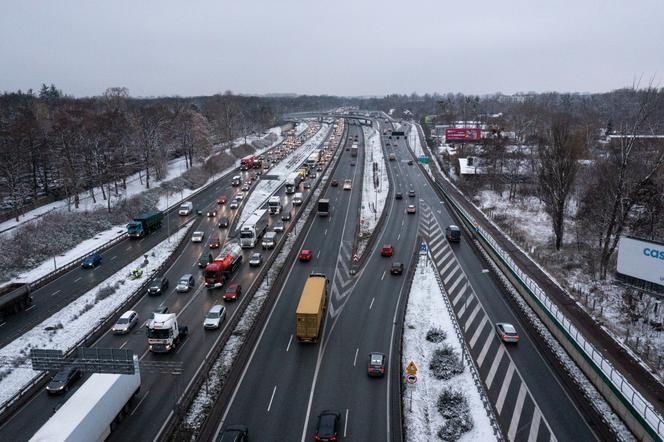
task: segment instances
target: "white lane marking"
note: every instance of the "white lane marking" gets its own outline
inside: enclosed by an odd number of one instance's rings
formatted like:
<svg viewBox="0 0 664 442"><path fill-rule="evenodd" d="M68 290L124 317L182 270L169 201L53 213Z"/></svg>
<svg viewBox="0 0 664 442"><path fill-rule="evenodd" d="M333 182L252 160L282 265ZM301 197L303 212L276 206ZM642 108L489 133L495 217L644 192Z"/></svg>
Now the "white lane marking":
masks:
<svg viewBox="0 0 664 442"><path fill-rule="evenodd" d="M486 380L487 389L490 389L495 375L503 355L505 351L505 346L500 344L496 356L495 356Z"/></svg>
<svg viewBox="0 0 664 442"><path fill-rule="evenodd" d="M397 241L400 240L400 235L401 235L399 232L397 239Z"/></svg>
<svg viewBox="0 0 664 442"><path fill-rule="evenodd" d="M317 254L317 258L321 257L320 256L320 249Z"/></svg>
<svg viewBox="0 0 664 442"><path fill-rule="evenodd" d="M373 298L372 299L372 300L370 304L369 310L371 310L374 302L375 301L375 297Z"/></svg>
<svg viewBox="0 0 664 442"><path fill-rule="evenodd" d="M475 308L472 312L465 324L464 331L467 331L470 326L475 318L479 311L481 306L479 302L478 302L476 307Z"/></svg>
<svg viewBox="0 0 664 442"><path fill-rule="evenodd" d="M525 384L521 383L516 403L513 412L508 432L508 440L515 440L515 436L518 426L526 394Z"/></svg>
<svg viewBox="0 0 664 442"><path fill-rule="evenodd" d="M327 229L325 229L324 236L328 235L327 234Z"/></svg>
<svg viewBox="0 0 664 442"><path fill-rule="evenodd" d="M354 358L353 366L356 366L357 359L359 351L359 348L356 348L356 350Z"/></svg>
<svg viewBox="0 0 664 442"><path fill-rule="evenodd" d="M291 333L289 340L286 350L288 353L292 340L293 336Z"/></svg>
<svg viewBox="0 0 664 442"><path fill-rule="evenodd" d="M148 390L141 400L138 403L130 415L133 416L136 411L147 397L149 394L151 390Z"/></svg>
<svg viewBox="0 0 664 442"><path fill-rule="evenodd" d="M492 342L493 338L493 335L494 334L490 333L485 341L484 345L477 360L478 366L479 367L481 367Z"/></svg>
<svg viewBox="0 0 664 442"><path fill-rule="evenodd" d="M128 341L125 341L119 348L121 349L126 345Z"/></svg>
<svg viewBox="0 0 664 442"><path fill-rule="evenodd" d="M464 275L462 272L452 286L448 289L448 293L453 293L459 283L463 280L464 276Z"/></svg>
<svg viewBox="0 0 664 442"><path fill-rule="evenodd" d="M349 413L349 409L346 409L344 425L344 436L342 437L346 438L347 432L348 417Z"/></svg>
<svg viewBox="0 0 664 442"><path fill-rule="evenodd" d="M531 421L531 424L529 433L528 442L534 442L537 440L537 436L539 431L539 427L541 422L541 414L539 408L535 406L533 417Z"/></svg>
<svg viewBox="0 0 664 442"><path fill-rule="evenodd" d="M488 320L488 316L485 314L481 322L475 331L470 341L469 342L469 346L473 349L475 345Z"/></svg>
<svg viewBox="0 0 664 442"><path fill-rule="evenodd" d="M61 292L61 290L57 290L50 295L50 296L54 296L59 293Z"/></svg>
<svg viewBox="0 0 664 442"><path fill-rule="evenodd" d="M386 274L386 271L384 271L382 275L381 280L383 280Z"/></svg>
<svg viewBox="0 0 664 442"><path fill-rule="evenodd" d="M0 325L0 327L5 325L6 323L7 322L2 322Z"/></svg>
<svg viewBox="0 0 664 442"><path fill-rule="evenodd" d="M273 400L276 392L277 386L276 384L273 389L273 390L270 401L269 402L267 409L268 413L270 411Z"/></svg>
<svg viewBox="0 0 664 442"><path fill-rule="evenodd" d="M33 304L33 305L25 310L25 311L29 311L37 306Z"/></svg>
<svg viewBox="0 0 664 442"><path fill-rule="evenodd" d="M514 371L514 364L510 362L507 372L502 384L497 400L496 405L496 409L499 415L501 414L504 403L506 396L508 390L511 382Z"/></svg>
<svg viewBox="0 0 664 442"><path fill-rule="evenodd" d="M74 280L74 284L75 283L81 280L82 278L83 277L78 277L78 278Z"/></svg>

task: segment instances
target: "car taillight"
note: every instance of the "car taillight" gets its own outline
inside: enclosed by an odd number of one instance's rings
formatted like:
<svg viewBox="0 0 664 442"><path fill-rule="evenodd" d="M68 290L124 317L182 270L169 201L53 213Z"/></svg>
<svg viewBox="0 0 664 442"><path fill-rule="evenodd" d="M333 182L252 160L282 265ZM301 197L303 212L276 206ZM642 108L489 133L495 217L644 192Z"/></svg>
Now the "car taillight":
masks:
<svg viewBox="0 0 664 442"><path fill-rule="evenodd" d="M330 441L335 441L337 440L336 436L333 436L327 439Z"/></svg>
<svg viewBox="0 0 664 442"><path fill-rule="evenodd" d="M384 373L384 368L381 367L380 370L381 373Z"/></svg>
<svg viewBox="0 0 664 442"><path fill-rule="evenodd" d="M316 441L320 441L321 440L319 435L315 435L315 439Z"/></svg>

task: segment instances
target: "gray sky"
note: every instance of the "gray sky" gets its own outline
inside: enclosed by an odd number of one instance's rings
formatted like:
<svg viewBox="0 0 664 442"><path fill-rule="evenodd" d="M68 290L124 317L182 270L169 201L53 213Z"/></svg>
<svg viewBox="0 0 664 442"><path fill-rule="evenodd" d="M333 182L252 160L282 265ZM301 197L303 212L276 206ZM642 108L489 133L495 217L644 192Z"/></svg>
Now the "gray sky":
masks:
<svg viewBox="0 0 664 442"><path fill-rule="evenodd" d="M99 95L109 86L126 86L134 96L171 95L208 95L229 90L238 93L287 93L346 95L377 95L418 92L509 93L520 91L605 91L629 85L642 77L642 85L654 77L660 86L664 85L664 4L659 0L561 0L389 1L311 1L276 0L252 1L102 1L80 0L62 1L3 0L0 4L0 91L38 89L41 83L53 83L65 92L77 96Z"/></svg>

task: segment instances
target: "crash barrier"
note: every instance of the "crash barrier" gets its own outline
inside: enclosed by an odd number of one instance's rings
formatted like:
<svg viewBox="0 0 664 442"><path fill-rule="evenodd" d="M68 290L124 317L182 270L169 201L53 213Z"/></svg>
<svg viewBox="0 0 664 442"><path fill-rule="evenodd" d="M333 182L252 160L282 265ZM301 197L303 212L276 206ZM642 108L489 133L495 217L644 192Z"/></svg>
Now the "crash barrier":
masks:
<svg viewBox="0 0 664 442"><path fill-rule="evenodd" d="M160 274L171 265L187 243L186 238L190 232L187 232L178 246L160 266L150 275L143 274L145 281L120 305L91 331L64 354L65 359L71 357L76 351L78 347L84 347L92 345L96 341L111 327L124 312L127 308L135 303L145 294L150 283L153 275ZM43 372L38 375L15 396L1 405L0 406L0 427L4 423L37 393L44 388L49 381L50 377L48 372ZM182 224L178 229L186 228L190 231L192 230L194 223Z"/></svg>

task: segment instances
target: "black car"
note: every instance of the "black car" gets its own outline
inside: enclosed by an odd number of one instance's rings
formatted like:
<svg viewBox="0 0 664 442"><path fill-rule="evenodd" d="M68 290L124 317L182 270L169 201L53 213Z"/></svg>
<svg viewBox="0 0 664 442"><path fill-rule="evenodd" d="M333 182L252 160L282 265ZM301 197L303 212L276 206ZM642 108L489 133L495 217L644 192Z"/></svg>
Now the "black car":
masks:
<svg viewBox="0 0 664 442"><path fill-rule="evenodd" d="M69 387L74 384L77 380L81 378L82 374L80 370L72 367L66 367L57 373L49 383L46 388L47 392L54 395L62 394L69 390Z"/></svg>
<svg viewBox="0 0 664 442"><path fill-rule="evenodd" d="M399 200L403 199L403 193L401 192L396 192L395 197L395 199Z"/></svg>
<svg viewBox="0 0 664 442"><path fill-rule="evenodd" d="M350 166L354 166L357 164L355 162L351 162L350 165Z"/></svg>
<svg viewBox="0 0 664 442"><path fill-rule="evenodd" d="M338 187L338 181L335 179L333 179L330 184L333 187Z"/></svg>
<svg viewBox="0 0 664 442"><path fill-rule="evenodd" d="M415 191L414 189L410 189L408 193L408 196L411 197L415 197L416 195Z"/></svg>
<svg viewBox="0 0 664 442"><path fill-rule="evenodd" d="M205 268L208 264L212 262L213 260L212 254L205 252L200 257L198 263L198 267L201 268Z"/></svg>
<svg viewBox="0 0 664 442"><path fill-rule="evenodd" d="M413 165L413 160L409 160L408 163L408 165Z"/></svg>
<svg viewBox="0 0 664 442"><path fill-rule="evenodd" d="M282 221L289 221L291 218L291 213L289 212L285 212L281 217Z"/></svg>
<svg viewBox="0 0 664 442"><path fill-rule="evenodd" d="M314 438L317 441L333 441L337 440L337 436L340 417L340 413L332 410L324 410L318 417L316 431Z"/></svg>
<svg viewBox="0 0 664 442"><path fill-rule="evenodd" d="M168 278L165 275L160 277L155 277L149 287L147 291L149 295L159 295L165 291L168 288L169 284Z"/></svg>
<svg viewBox="0 0 664 442"><path fill-rule="evenodd" d="M307 182L304 182L303 187L306 189L310 189L311 187L311 183L309 181L305 181Z"/></svg>
<svg viewBox="0 0 664 442"><path fill-rule="evenodd" d="M219 219L218 226L220 228L228 228L229 224L229 219L226 217L222 217Z"/></svg>
<svg viewBox="0 0 664 442"><path fill-rule="evenodd" d="M395 262L391 264L390 273L393 275L401 275L403 272L404 267L403 263L397 262Z"/></svg>
<svg viewBox="0 0 664 442"><path fill-rule="evenodd" d="M241 425L234 425L226 428L217 436L216 442L248 442L248 427Z"/></svg>
<svg viewBox="0 0 664 442"><path fill-rule="evenodd" d="M461 232L459 227L455 225L449 225L446 229L446 236L449 242L459 242L461 238Z"/></svg>
<svg viewBox="0 0 664 442"><path fill-rule="evenodd" d="M385 354L378 352L373 352L369 354L367 372L369 376L373 376L380 377L384 376L386 358Z"/></svg>

